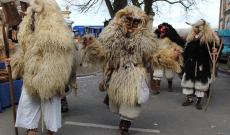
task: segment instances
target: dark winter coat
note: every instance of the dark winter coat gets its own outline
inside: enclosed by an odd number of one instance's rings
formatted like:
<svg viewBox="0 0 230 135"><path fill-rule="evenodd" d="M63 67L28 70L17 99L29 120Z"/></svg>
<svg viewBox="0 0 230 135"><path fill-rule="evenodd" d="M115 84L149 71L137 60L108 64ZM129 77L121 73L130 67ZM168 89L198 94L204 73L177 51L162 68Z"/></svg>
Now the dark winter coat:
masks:
<svg viewBox="0 0 230 135"><path fill-rule="evenodd" d="M186 74L185 79L187 80L191 79L194 83L195 80L203 83L207 83L208 82L208 78L211 78L211 61L210 56L208 50L207 44L203 43L202 42L201 44L199 39L195 39L187 43L184 52L184 73ZM209 43L210 50L212 50L213 43Z"/></svg>

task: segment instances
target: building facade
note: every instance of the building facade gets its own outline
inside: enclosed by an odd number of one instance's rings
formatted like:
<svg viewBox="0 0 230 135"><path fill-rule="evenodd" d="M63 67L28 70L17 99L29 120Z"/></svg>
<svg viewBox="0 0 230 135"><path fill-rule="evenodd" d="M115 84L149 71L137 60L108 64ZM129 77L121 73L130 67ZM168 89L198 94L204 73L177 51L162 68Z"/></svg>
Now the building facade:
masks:
<svg viewBox="0 0 230 135"><path fill-rule="evenodd" d="M230 30L230 0L220 0L220 8L219 23L219 29L223 29Z"/></svg>

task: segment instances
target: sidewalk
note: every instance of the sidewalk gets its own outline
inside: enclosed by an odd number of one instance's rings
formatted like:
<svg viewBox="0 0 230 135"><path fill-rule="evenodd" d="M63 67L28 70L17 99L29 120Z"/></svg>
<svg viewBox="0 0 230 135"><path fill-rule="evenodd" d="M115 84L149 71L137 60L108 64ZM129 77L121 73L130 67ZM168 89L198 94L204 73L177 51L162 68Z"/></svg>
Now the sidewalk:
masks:
<svg viewBox="0 0 230 135"><path fill-rule="evenodd" d="M226 62L226 64L222 63L219 63L218 69L217 70L222 73L224 73L230 75L230 68L227 64Z"/></svg>

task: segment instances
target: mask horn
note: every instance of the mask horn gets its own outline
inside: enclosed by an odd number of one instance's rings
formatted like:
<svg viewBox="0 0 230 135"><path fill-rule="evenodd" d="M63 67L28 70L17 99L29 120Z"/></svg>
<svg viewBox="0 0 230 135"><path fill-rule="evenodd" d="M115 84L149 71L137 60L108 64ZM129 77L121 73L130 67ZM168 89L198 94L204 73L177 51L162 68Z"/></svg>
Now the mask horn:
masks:
<svg viewBox="0 0 230 135"><path fill-rule="evenodd" d="M205 23L207 22L203 19L200 19L203 21L203 25L207 24Z"/></svg>
<svg viewBox="0 0 230 135"><path fill-rule="evenodd" d="M191 23L187 22L185 23L188 25L193 26Z"/></svg>

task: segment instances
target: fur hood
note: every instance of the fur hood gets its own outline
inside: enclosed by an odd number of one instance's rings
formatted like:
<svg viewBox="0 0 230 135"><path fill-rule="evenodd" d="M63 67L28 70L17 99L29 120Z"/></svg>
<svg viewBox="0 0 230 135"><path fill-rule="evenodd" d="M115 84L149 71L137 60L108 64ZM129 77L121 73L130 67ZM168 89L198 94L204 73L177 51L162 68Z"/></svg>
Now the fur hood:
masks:
<svg viewBox="0 0 230 135"><path fill-rule="evenodd" d="M117 12L115 16L110 22L107 27L106 26L100 35L99 38L100 43L107 49L105 50L109 50L110 56L116 56L125 45L128 48L135 48L136 53L138 53L142 55L150 56L152 53L156 51L158 42L157 40L157 36L148 29L147 28L148 16L139 8L135 6L128 6L123 9ZM132 16L141 20L141 23L139 24L137 33L131 37L127 39L124 35L124 16L128 14L131 14Z"/></svg>
<svg viewBox="0 0 230 135"><path fill-rule="evenodd" d="M12 59L12 64L14 76L21 74L23 78L25 87L28 91L29 95L34 96L39 96L43 100L48 99L56 95L64 95L64 90L69 80L71 72L74 66L73 63L76 50L74 45L74 41L71 32L66 24L59 8L57 4L54 0L31 0L31 6L27 9L27 14L20 25L19 33L18 36L20 47ZM34 24L34 30L30 27L33 22Z"/></svg>
<svg viewBox="0 0 230 135"><path fill-rule="evenodd" d="M116 22L116 25L124 25L124 19L126 18L123 18L127 15L130 15L136 18L141 20L141 24L139 24L139 28L141 29L145 28L143 29L147 28L147 24L149 20L148 16L147 16L143 10L135 6L129 6L125 7L125 8L118 11L115 16L113 20Z"/></svg>

